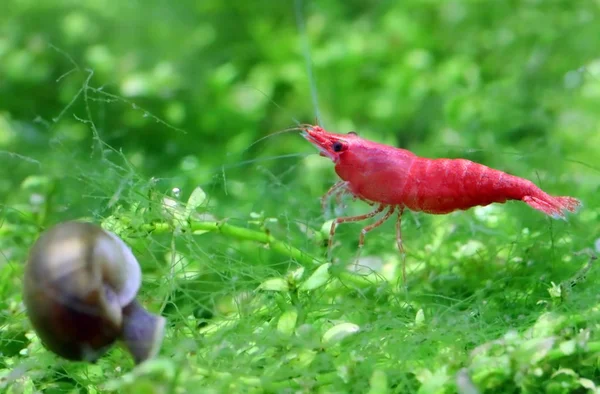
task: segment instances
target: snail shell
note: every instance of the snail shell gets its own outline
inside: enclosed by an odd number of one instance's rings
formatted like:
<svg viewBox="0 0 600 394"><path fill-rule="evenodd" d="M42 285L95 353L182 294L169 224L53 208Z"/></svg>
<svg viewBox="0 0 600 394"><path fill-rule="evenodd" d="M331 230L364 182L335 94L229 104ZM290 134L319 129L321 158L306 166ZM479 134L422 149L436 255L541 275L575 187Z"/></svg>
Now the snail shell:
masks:
<svg viewBox="0 0 600 394"><path fill-rule="evenodd" d="M25 269L24 292L23 297L28 316L34 329L46 348L69 360L81 360L93 362L106 353L119 338L138 363L154 356L158 351L162 342L166 320L162 317L147 312L135 299L141 284L141 269L129 247L117 236L91 223L79 222L66 222L57 225L43 233L32 247Z"/></svg>

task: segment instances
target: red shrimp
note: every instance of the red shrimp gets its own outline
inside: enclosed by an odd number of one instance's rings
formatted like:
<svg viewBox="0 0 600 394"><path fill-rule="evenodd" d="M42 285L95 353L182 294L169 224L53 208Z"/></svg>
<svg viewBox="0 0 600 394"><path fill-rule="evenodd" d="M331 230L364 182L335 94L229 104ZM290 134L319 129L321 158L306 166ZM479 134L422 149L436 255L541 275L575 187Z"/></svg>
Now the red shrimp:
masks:
<svg viewBox="0 0 600 394"><path fill-rule="evenodd" d="M339 197L346 193L377 207L372 211L363 215L336 218L331 225L328 252L329 256L337 224L348 222L357 222L371 218L385 211L381 218L361 230L359 241L359 251L363 247L365 235L388 220L397 211L396 230L397 246L404 257L401 232L401 219L404 209L432 214L445 214L458 210L466 210L475 206L484 206L494 203L503 203L509 200L521 200L533 208L555 218L565 218L565 211L576 212L581 204L578 199L571 197L556 197L547 194L530 181L465 159L432 159L418 156L410 151L370 141L360 137L354 132L343 134L330 133L318 126L302 125L302 136L310 142L320 151L320 155L333 160L337 174L342 180L333 185L323 197L323 208L328 197L335 196ZM403 279L406 280L405 267L403 263Z"/></svg>

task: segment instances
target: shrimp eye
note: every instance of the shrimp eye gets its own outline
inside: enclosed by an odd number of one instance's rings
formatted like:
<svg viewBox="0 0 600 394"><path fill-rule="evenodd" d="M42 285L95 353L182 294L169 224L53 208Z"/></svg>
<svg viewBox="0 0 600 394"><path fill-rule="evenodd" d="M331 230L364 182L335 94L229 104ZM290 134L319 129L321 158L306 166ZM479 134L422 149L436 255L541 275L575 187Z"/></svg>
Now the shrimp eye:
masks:
<svg viewBox="0 0 600 394"><path fill-rule="evenodd" d="M358 136L356 135L358 135L356 131L351 131L346 134L352 135Z"/></svg>
<svg viewBox="0 0 600 394"><path fill-rule="evenodd" d="M334 152L338 152L342 151L343 147L343 144L341 142L337 141L332 144L332 148Z"/></svg>

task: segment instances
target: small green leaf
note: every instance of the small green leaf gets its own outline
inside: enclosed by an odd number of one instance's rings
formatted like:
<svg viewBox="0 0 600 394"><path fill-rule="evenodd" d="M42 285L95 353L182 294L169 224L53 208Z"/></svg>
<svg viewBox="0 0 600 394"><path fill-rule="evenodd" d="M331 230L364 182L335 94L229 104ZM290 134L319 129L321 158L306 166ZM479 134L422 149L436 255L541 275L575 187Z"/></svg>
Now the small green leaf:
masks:
<svg viewBox="0 0 600 394"><path fill-rule="evenodd" d="M566 317L548 312L541 315L533 326L527 330L527 335L530 337L544 337L553 335L564 323L567 319Z"/></svg>
<svg viewBox="0 0 600 394"><path fill-rule="evenodd" d="M46 187L50 182L50 178L46 176L35 175L31 175L24 179L22 183L21 184L21 188L24 189L33 189L42 187Z"/></svg>
<svg viewBox="0 0 600 394"><path fill-rule="evenodd" d="M458 251L452 254L457 258L463 258L461 257L467 258L472 257L484 251L485 251L485 246L481 241L470 240L460 246Z"/></svg>
<svg viewBox="0 0 600 394"><path fill-rule="evenodd" d="M124 374L117 378L107 381L101 386L102 392L109 391L140 392L144 392L143 389L136 389L142 384L144 388L153 386L146 386L152 383L158 384L171 381L174 377L176 373L176 368L172 359L164 358L155 358L144 362L131 371Z"/></svg>
<svg viewBox="0 0 600 394"><path fill-rule="evenodd" d="M594 392L597 392L597 387L593 381L589 379L585 378L580 378L579 381L580 385L585 388Z"/></svg>
<svg viewBox="0 0 600 394"><path fill-rule="evenodd" d="M262 382L260 379L260 378L252 376L246 376L244 377L239 377L240 382L241 382L247 385L254 386L261 386Z"/></svg>
<svg viewBox="0 0 600 394"><path fill-rule="evenodd" d="M264 281L260 284L258 289L262 290L271 291L277 291L286 292L290 289L289 288L288 282L284 279L280 278L271 278Z"/></svg>
<svg viewBox="0 0 600 394"><path fill-rule="evenodd" d="M415 319L415 325L418 327L424 325L425 321L425 317L423 309L422 308L418 310Z"/></svg>
<svg viewBox="0 0 600 394"><path fill-rule="evenodd" d="M304 282L300 285L299 290L303 291L307 291L316 289L324 285L329 280L330 276L329 269L332 264L330 263L325 263L316 269L314 273Z"/></svg>
<svg viewBox="0 0 600 394"><path fill-rule="evenodd" d="M573 369L567 368L560 368L551 375L552 378L557 376L560 375L566 375L578 378L579 376Z"/></svg>
<svg viewBox="0 0 600 394"><path fill-rule="evenodd" d="M328 239L330 235L331 228L332 222L333 224L333 219L325 222L323 224L320 230L320 233L326 238L324 239Z"/></svg>
<svg viewBox="0 0 600 394"><path fill-rule="evenodd" d="M447 370L448 366L444 366L432 372L426 369L417 374L417 378L422 384L418 392L424 394L429 394L427 393L435 394L443 392L443 388L447 383L450 379Z"/></svg>
<svg viewBox="0 0 600 394"><path fill-rule="evenodd" d="M169 218L177 222L176 225L181 225L185 224L187 219L186 212L185 208L182 203L174 199L168 197L164 197L162 201L163 214Z"/></svg>
<svg viewBox="0 0 600 394"><path fill-rule="evenodd" d="M185 214L186 218L189 218L194 211L205 202L206 198L206 194L201 187L196 187L191 194L188 200L186 205Z"/></svg>
<svg viewBox="0 0 600 394"><path fill-rule="evenodd" d="M260 222L263 219L264 215L261 211L261 213L253 212L252 212L249 214L250 218L251 218Z"/></svg>
<svg viewBox="0 0 600 394"><path fill-rule="evenodd" d="M386 373L377 369L373 371L370 380L370 387L369 394L386 394L388 391L388 384L387 377Z"/></svg>
<svg viewBox="0 0 600 394"><path fill-rule="evenodd" d="M123 237L127 230L127 226L121 219L111 215L104 219L99 225L105 230L111 232L120 237Z"/></svg>
<svg viewBox="0 0 600 394"><path fill-rule="evenodd" d="M574 354L577 348L576 339L572 339L561 343L559 346L560 351L566 356L568 356Z"/></svg>
<svg viewBox="0 0 600 394"><path fill-rule="evenodd" d="M305 270L304 266L299 268L293 271L288 274L289 278L295 283L296 283L301 280L304 274Z"/></svg>
<svg viewBox="0 0 600 394"><path fill-rule="evenodd" d="M282 313L279 319L277 326L278 331L287 336L292 335L295 329L296 324L298 315L297 309L291 309Z"/></svg>
<svg viewBox="0 0 600 394"><path fill-rule="evenodd" d="M317 355L317 351L310 349L303 349L295 350L291 352L286 356L286 360L295 368L302 369L309 367L315 359Z"/></svg>
<svg viewBox="0 0 600 394"><path fill-rule="evenodd" d="M323 334L322 338L322 342L323 346L329 346L337 344L345 338L358 332L361 328L357 325L352 323L341 323L332 327Z"/></svg>
<svg viewBox="0 0 600 394"><path fill-rule="evenodd" d="M557 285L553 282L551 282L551 287L547 289L549 293L552 298L561 298L562 294L562 289L560 285Z"/></svg>
<svg viewBox="0 0 600 394"><path fill-rule="evenodd" d="M205 335L211 335L223 329L228 329L233 327L237 324L239 320L239 316L231 316L224 320L216 321L205 326L200 329L198 333Z"/></svg>

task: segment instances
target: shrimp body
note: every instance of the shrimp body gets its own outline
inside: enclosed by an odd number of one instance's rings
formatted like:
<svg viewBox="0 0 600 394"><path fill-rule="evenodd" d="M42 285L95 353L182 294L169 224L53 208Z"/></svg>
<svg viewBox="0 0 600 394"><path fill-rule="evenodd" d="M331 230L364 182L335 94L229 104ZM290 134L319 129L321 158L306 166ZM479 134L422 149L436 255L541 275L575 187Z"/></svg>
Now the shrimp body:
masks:
<svg viewBox="0 0 600 394"><path fill-rule="evenodd" d="M318 126L305 126L302 135L319 150L322 156L330 158L335 163L335 171L342 180L332 187L325 197L346 192L362 200L378 205L377 210L365 215L336 219L332 225L330 243L336 225L343 222L363 220L387 209L385 220L397 209L398 215L397 229L398 235L398 246L402 250L400 234L400 218L405 208L432 214L445 214L458 210L466 210L475 206L484 206L494 203L503 203L509 200L519 200L540 211L554 218L565 218L565 211L575 212L580 205L580 201L571 197L558 197L547 194L531 181L464 159L431 159L418 156L408 150L397 148L363 139L354 133L342 134L330 133ZM373 225L366 227L361 234L361 247L365 233L382 224L383 219Z"/></svg>
<svg viewBox="0 0 600 394"><path fill-rule="evenodd" d="M336 165L336 173L347 182L351 193L363 199L390 205L403 206L413 211L420 211L432 214L445 214L458 210L466 210L475 206L484 206L494 203L503 203L509 200L520 200L541 211L556 218L564 217L564 210L573 211L579 202L569 197L553 197L547 194L530 181L465 159L429 159L405 154L400 163L381 156L372 163L364 163L360 166L342 161ZM357 168L371 169L358 174L352 170ZM383 167L386 170L376 170Z"/></svg>

